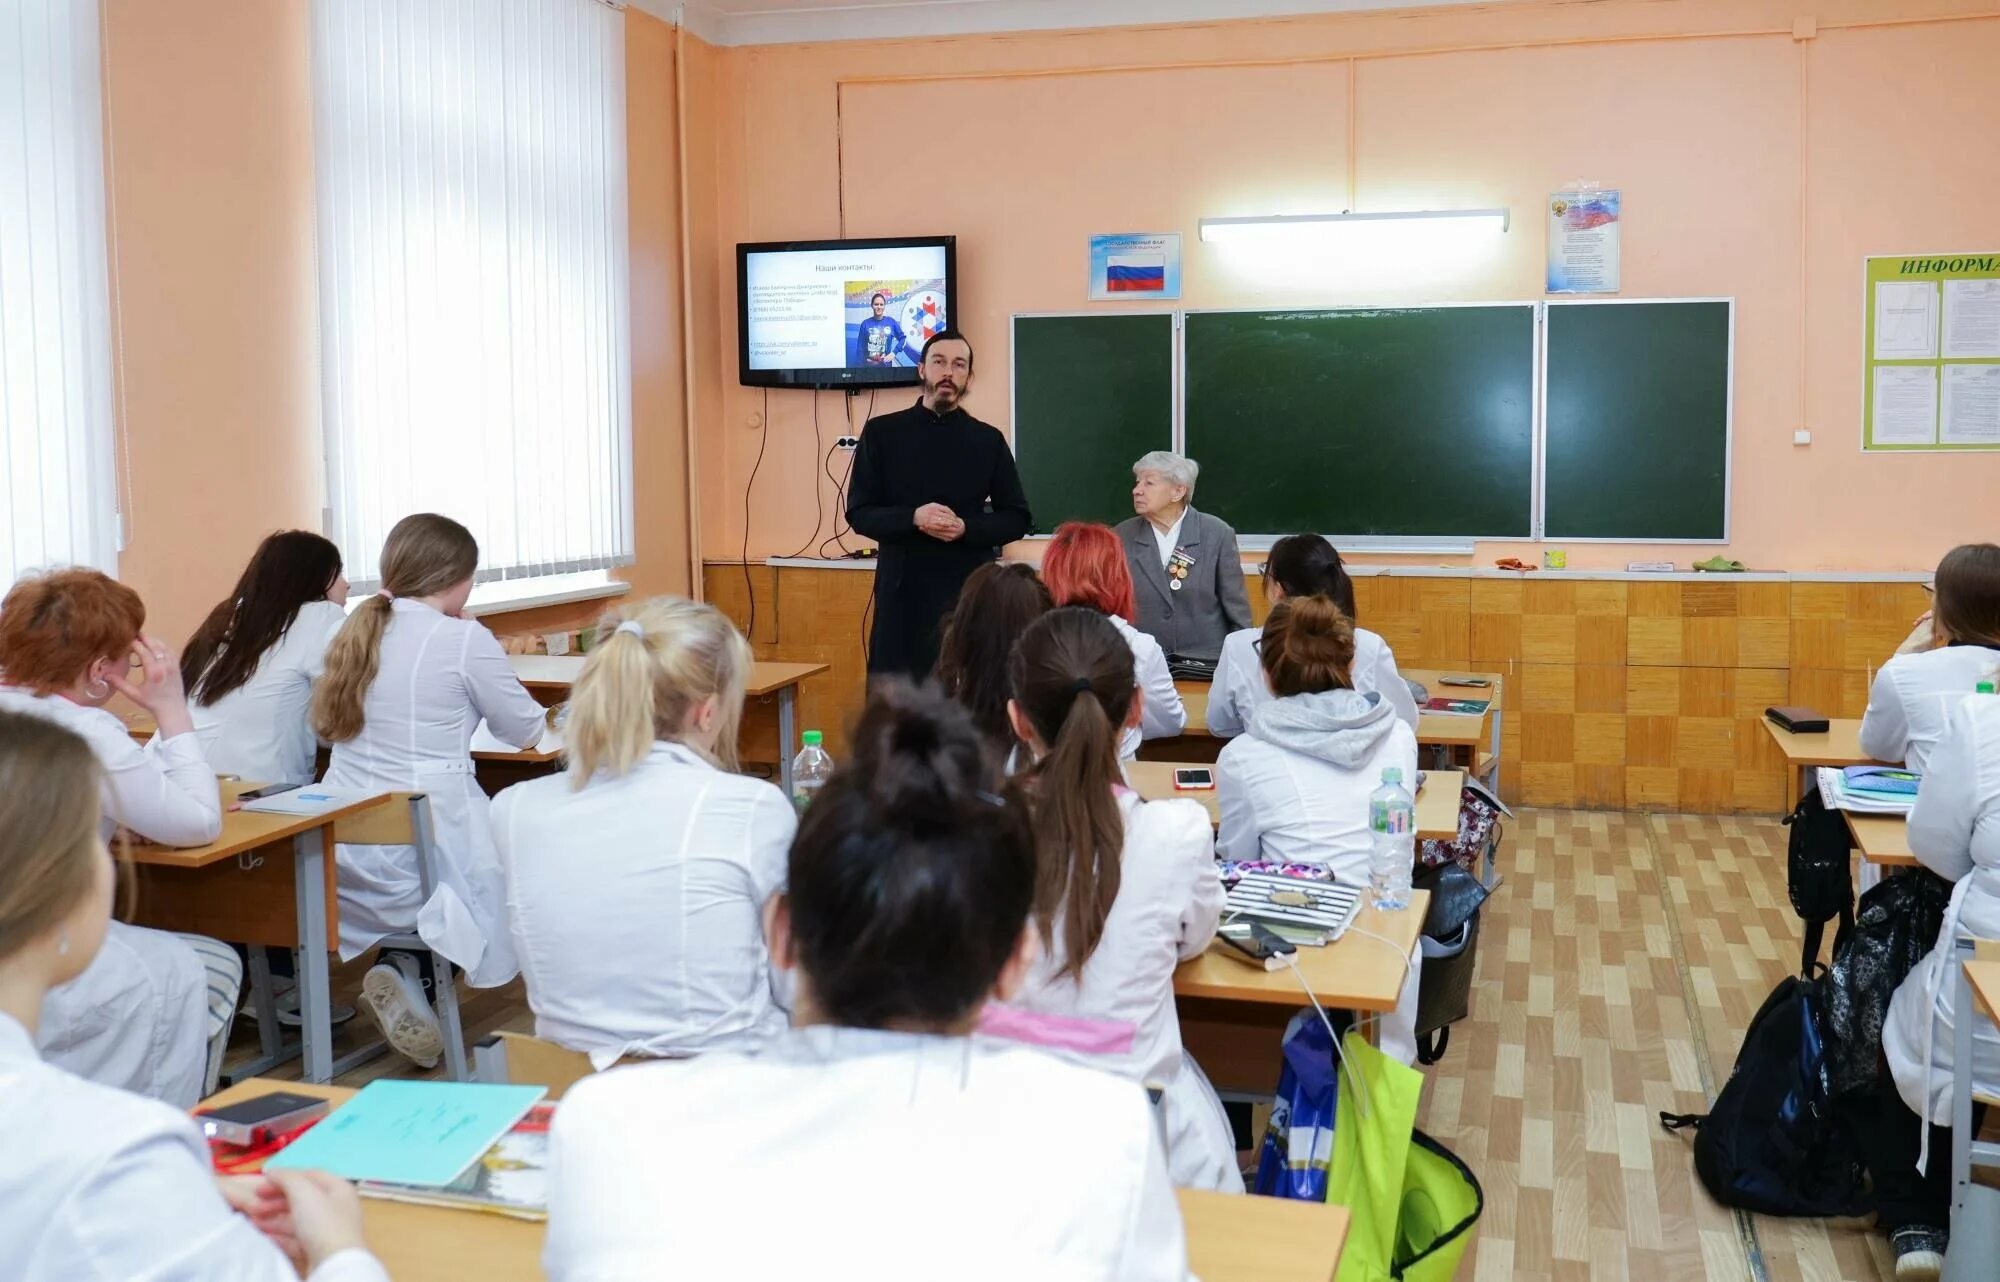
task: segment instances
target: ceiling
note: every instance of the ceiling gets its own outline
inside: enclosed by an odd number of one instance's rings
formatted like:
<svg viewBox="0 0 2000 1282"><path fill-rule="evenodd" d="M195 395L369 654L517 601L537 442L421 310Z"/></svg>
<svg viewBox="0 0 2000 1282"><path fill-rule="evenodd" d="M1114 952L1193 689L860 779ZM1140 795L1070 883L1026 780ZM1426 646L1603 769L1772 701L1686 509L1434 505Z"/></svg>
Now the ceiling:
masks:
<svg viewBox="0 0 2000 1282"><path fill-rule="evenodd" d="M1483 3L1493 0L1308 0L686 0L627 0L630 5L672 22L684 13L687 30L715 44L743 45L978 34L1018 31L1188 22Z"/></svg>

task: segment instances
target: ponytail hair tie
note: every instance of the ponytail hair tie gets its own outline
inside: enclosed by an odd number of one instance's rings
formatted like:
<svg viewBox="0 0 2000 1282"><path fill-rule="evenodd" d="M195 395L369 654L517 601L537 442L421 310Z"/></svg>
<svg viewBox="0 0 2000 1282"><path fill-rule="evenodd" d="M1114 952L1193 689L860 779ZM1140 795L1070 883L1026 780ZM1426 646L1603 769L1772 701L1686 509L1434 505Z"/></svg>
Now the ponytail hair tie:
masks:
<svg viewBox="0 0 2000 1282"><path fill-rule="evenodd" d="M636 621L628 619L620 622L614 630L614 634L629 634L638 638L643 642L645 638L644 628Z"/></svg>
<svg viewBox="0 0 2000 1282"><path fill-rule="evenodd" d="M1071 685L1070 690L1073 696L1093 691L1093 683L1088 677L1078 677Z"/></svg>
<svg viewBox="0 0 2000 1282"><path fill-rule="evenodd" d="M375 595L391 603L396 599L394 595L390 590L384 588L379 590Z"/></svg>

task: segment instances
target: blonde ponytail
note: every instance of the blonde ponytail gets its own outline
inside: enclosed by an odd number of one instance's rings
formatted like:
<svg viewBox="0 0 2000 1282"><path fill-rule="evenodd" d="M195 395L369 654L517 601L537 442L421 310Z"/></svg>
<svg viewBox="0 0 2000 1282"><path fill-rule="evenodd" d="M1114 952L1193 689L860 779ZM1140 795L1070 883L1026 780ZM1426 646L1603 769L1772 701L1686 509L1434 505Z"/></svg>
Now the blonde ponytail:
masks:
<svg viewBox="0 0 2000 1282"><path fill-rule="evenodd" d="M601 770L621 777L644 759L655 741L681 741L693 710L712 695L718 699L719 717L714 751L702 754L719 767L733 772L738 766L738 733L751 656L748 645L727 618L712 606L668 596L605 615L598 628L598 639L573 687L564 729L573 788L580 789Z"/></svg>
<svg viewBox="0 0 2000 1282"><path fill-rule="evenodd" d="M390 600L379 595L369 598L349 616L328 648L324 675L315 685L311 707L311 721L318 738L329 744L345 743L357 737L363 727L363 700L378 671L381 640L393 612Z"/></svg>

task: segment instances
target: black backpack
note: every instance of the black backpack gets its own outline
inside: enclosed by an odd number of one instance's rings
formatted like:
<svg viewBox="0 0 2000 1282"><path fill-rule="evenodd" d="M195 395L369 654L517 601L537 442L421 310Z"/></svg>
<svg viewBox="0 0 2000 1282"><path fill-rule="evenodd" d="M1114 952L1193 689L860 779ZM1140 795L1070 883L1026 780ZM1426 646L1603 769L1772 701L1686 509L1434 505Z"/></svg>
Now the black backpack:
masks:
<svg viewBox="0 0 2000 1282"><path fill-rule="evenodd" d="M1718 1203L1763 1214L1804 1217L1844 1217L1864 1214L1871 1206L1859 1150L1832 1110L1825 1077L1817 982L1788 976L1767 998L1751 1022L1732 1071L1707 1114L1659 1114L1666 1130L1696 1129L1692 1154L1697 1177Z"/></svg>
<svg viewBox="0 0 2000 1282"><path fill-rule="evenodd" d="M1835 940L1835 950L1852 925L1851 839L1843 815L1825 807L1816 788L1809 788L1783 823L1788 826L1788 893L1793 908L1804 923L1800 975L1811 975L1818 963L1824 923L1837 917L1840 923Z"/></svg>

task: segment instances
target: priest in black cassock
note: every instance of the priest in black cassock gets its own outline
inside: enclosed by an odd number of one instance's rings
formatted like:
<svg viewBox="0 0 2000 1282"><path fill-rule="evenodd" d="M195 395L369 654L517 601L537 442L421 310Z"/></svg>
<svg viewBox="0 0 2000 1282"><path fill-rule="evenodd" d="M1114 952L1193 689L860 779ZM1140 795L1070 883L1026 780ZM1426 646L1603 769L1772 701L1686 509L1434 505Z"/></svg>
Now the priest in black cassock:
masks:
<svg viewBox="0 0 2000 1282"><path fill-rule="evenodd" d="M1029 532L1032 519L1009 446L1000 431L966 413L960 405L972 378L973 350L965 337L946 329L925 342L920 367L922 398L909 409L874 417L865 425L852 467L846 518L855 531L879 543L868 669L871 676L928 677L937 657L940 625L971 571Z"/></svg>

